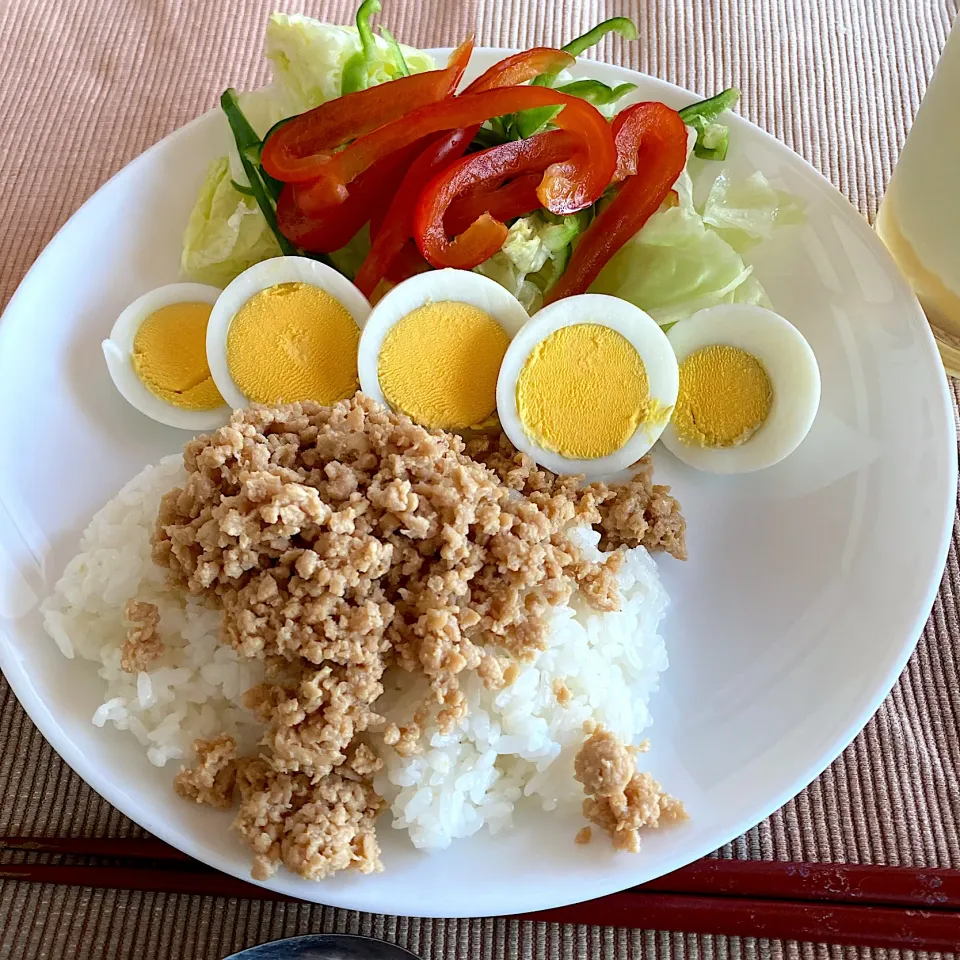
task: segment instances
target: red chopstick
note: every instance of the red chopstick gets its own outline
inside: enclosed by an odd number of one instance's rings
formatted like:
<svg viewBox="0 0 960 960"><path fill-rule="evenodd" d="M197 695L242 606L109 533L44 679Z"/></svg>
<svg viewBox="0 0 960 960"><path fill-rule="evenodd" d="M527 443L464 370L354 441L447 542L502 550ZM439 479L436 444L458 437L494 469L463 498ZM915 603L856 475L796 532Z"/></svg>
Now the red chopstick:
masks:
<svg viewBox="0 0 960 960"><path fill-rule="evenodd" d="M737 897L701 896L647 893L641 887L628 892L558 909L522 915L519 919L609 926L699 934L818 942L848 946L907 949L927 951L956 951L960 946L960 912L942 910L920 911L868 906L853 906L805 901L748 899Z"/></svg>
<svg viewBox="0 0 960 960"><path fill-rule="evenodd" d="M645 884L639 889L667 893L730 896L763 899L788 899L923 909L960 909L960 870L877 866L873 865L806 863L779 861L752 861L706 858ZM197 870L208 870L205 866L177 849L157 839L0 837L0 850L8 849L53 854L85 855L133 860L169 861L190 864Z"/></svg>
<svg viewBox="0 0 960 960"><path fill-rule="evenodd" d="M960 947L960 871L873 866L705 859L643 886L597 900L533 914L520 915L520 919L616 926L694 933L801 940L867 947L949 951ZM191 894L205 894L277 900L289 898L214 871L156 839L0 838L0 849L24 850L36 853L84 855L134 861L130 866L103 865L17 864L0 865L0 879Z"/></svg>
<svg viewBox="0 0 960 960"><path fill-rule="evenodd" d="M83 855L138 860L165 860L191 863L200 867L204 866L179 850L155 838L86 838L34 837L0 837L0 850L15 850L51 854Z"/></svg>
<svg viewBox="0 0 960 960"><path fill-rule="evenodd" d="M960 870L898 867L855 864L804 863L780 861L747 861L706 858L643 885L643 890L687 894L704 894L764 899L783 899L825 901L842 904L887 906L922 909L960 909Z"/></svg>
<svg viewBox="0 0 960 960"><path fill-rule="evenodd" d="M0 864L0 881L10 880L90 887L101 889L116 889L183 894L209 895L298 902L291 898L200 865L201 869L187 870L181 865L168 870L143 867L89 866L69 866L45 864Z"/></svg>

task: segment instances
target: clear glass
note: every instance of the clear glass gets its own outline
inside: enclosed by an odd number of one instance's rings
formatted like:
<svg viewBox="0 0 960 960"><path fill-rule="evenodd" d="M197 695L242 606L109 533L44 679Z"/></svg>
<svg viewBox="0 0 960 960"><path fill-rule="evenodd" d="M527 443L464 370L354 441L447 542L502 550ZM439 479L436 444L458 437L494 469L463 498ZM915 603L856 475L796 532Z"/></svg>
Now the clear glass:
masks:
<svg viewBox="0 0 960 960"><path fill-rule="evenodd" d="M878 214L876 230L911 283L926 314L948 373L960 378L960 124L956 108L960 97L960 27L957 21L949 37L900 156Z"/></svg>

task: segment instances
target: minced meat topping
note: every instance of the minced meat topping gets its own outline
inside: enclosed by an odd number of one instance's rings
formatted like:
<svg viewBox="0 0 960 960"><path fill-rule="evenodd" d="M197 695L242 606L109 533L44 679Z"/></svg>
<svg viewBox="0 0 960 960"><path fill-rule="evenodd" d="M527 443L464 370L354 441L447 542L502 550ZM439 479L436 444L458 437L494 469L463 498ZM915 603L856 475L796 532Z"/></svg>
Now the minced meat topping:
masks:
<svg viewBox="0 0 960 960"><path fill-rule="evenodd" d="M511 682L519 660L530 658L545 645L551 606L564 602L579 585L588 603L601 610L616 609L620 554L612 551L603 563L588 562L564 534L575 523L596 524L611 547L639 543L683 556L683 518L675 501L650 482L647 466L624 492L536 471L504 439L472 441L424 429L359 395L330 408L308 403L240 411L219 431L188 443L184 456L188 482L164 496L155 528L154 557L175 582L223 610L222 639L244 656L266 662L266 680L245 694L245 703L267 727L259 757L240 757L233 771L241 805L234 826L254 851L254 876L267 878L281 862L304 877L318 878L349 867L368 873L381 868L374 821L382 802L371 786L381 748L415 753L421 724L430 716L449 729L467 708L458 683L463 671L474 671L492 688ZM375 712L385 668L394 665L428 679L431 693L406 728L387 722ZM220 801L209 746L201 748L199 766L178 776L178 791L199 800Z"/></svg>
<svg viewBox="0 0 960 960"><path fill-rule="evenodd" d="M125 616L129 625L121 653L121 669L129 673L137 673L146 670L149 665L163 654L164 646L158 634L160 618L158 607L152 603L132 599L127 602L125 609Z"/></svg>
<svg viewBox="0 0 960 960"><path fill-rule="evenodd" d="M640 848L640 829L655 828L666 822L686 819L682 803L662 791L659 784L647 773L637 772L636 755L640 750L625 745L614 735L600 726L589 729L590 734L575 758L575 777L582 785L587 796L583 803L583 814L590 822L604 830L611 838L616 849L638 852ZM589 835L582 832L576 838L579 843L589 842Z"/></svg>

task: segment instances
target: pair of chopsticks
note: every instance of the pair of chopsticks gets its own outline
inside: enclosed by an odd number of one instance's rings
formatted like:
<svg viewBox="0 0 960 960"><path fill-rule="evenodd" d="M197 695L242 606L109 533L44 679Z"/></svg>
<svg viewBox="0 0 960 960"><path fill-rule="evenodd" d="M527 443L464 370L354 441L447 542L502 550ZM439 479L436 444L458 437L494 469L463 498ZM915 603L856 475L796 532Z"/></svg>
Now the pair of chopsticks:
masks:
<svg viewBox="0 0 960 960"><path fill-rule="evenodd" d="M517 917L528 920L610 926L700 934L819 942L850 946L951 952L960 949L960 870L706 859L637 888L597 900ZM212 870L156 839L25 838L0 838L0 850L100 858L113 862L80 866L31 862L0 864L0 879L162 892L282 900L289 898Z"/></svg>

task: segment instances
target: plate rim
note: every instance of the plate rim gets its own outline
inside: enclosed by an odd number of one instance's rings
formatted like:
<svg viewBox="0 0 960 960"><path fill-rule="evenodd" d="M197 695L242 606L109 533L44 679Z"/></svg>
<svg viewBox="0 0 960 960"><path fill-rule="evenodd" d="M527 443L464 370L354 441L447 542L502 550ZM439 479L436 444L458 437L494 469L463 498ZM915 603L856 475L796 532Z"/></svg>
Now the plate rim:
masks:
<svg viewBox="0 0 960 960"><path fill-rule="evenodd" d="M355 890L334 890L317 881L315 897L306 898L297 879L281 870L270 881L256 881L216 851L204 848L190 837L172 836L178 832L140 811L132 815L125 793L88 766L81 752L67 736L45 702L35 695L29 678L18 661L14 642L0 629L0 667L23 709L57 753L86 784L130 819L159 838L204 863L251 884L307 902L326 903L348 909L391 913L389 905L376 905L356 896ZM629 886L671 872L727 844L774 813L821 775L860 733L890 693L916 647L937 595L952 538L958 463L949 457L945 510L935 568L941 572L931 577L921 610L913 617L912 639L908 639L869 703L845 724L826 752L771 799L740 819L692 858L686 854L665 857L653 875L644 874L642 854L637 860L636 877ZM117 178L161 149L168 140L209 121L218 112L214 107L157 141L114 173L61 225L24 275L0 317L0 352L3 348L9 326L3 320L16 309L35 273L42 273L46 262L63 244L68 229ZM789 154L842 206L856 215L858 235L876 251L882 253L897 284L904 290L910 289L867 220L825 176L796 151L740 114L731 114L731 126L749 129L764 141ZM618 873L605 881L600 877L582 892L569 885L561 901L555 896L539 897L528 888L524 909L530 913L564 906L627 889ZM916 297L913 321L923 328L923 341L930 360L942 375L937 377L948 442L957 445L956 421L950 391L936 345ZM579 57L578 64L617 70L679 96L696 97L696 93L657 77L608 61ZM518 51L516 47L478 47L473 52L478 58L499 57ZM407 916L449 918L455 915L438 907L426 905ZM455 914L463 918L509 915L509 910L476 909ZM430 48L424 51L440 59L453 48Z"/></svg>

